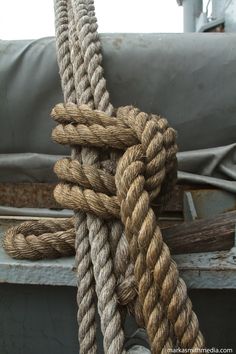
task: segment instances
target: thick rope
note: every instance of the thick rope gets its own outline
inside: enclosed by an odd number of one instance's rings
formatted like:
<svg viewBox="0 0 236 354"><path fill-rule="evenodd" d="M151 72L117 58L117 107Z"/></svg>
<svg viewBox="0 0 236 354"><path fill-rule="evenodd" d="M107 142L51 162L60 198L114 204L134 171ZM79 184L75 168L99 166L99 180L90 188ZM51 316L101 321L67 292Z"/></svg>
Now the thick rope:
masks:
<svg viewBox="0 0 236 354"><path fill-rule="evenodd" d="M110 175L111 188L105 187L100 183L93 185L91 180L89 187L94 189L84 190L74 184L77 178L72 181L65 168L60 169L60 162L56 169L65 182L55 189L55 198L65 207L71 206L71 199L76 201L72 206L82 210L91 211L103 217L110 218L114 217L114 210L120 202L120 208L116 215L120 214L125 225L126 236L130 245L131 255L134 262L134 273L138 287L139 301L142 307L143 317L152 347L152 353L158 353L172 346L169 340L168 324L166 317L172 324L179 345L184 348L201 348L203 344L203 339L198 327L197 319L191 308L191 302L187 297L185 284L178 276L178 272L175 264L171 259L167 246L163 243L160 230L157 224L156 218L151 207L152 200L156 200L161 190L162 183L166 177L167 173L172 174L175 167L175 157L176 149L174 132L168 125L165 119L142 113L135 109L129 108L124 108L117 111L117 116L120 121L117 125L116 120L107 116L100 127L109 128L114 124L120 135L125 127L132 130L136 140L134 145L130 147L120 160L115 177L117 192L115 197L113 192L114 186L114 181ZM86 124L88 108L81 107L73 109L78 111L77 122L80 126L80 121ZM113 141L113 134L108 128L107 135L102 134L103 142L112 147ZM75 123L75 111L71 119L65 114L64 124L60 123L64 128ZM59 129L55 128L53 136L59 143L61 134L57 135ZM97 138L97 129L96 138L91 140L99 147L101 139ZM90 115L94 114L94 123L98 112L91 110ZM109 195L99 192L99 190L105 192L107 188ZM59 114L57 121L63 121ZM82 190L80 194L76 193L78 189ZM88 121L88 129L92 126ZM53 116L57 115L54 109ZM122 149L122 145L116 144ZM84 182L88 183L89 178ZM99 244L99 237L96 242Z"/></svg>
<svg viewBox="0 0 236 354"><path fill-rule="evenodd" d="M98 298L98 309L101 320L101 327L104 338L104 349L105 353L123 352L124 339L124 335L121 322L121 316L118 307L118 301L115 289L116 283L116 279L113 270L113 263L111 257L110 247L108 237L108 228L105 222L93 215L88 215L87 222L87 226L89 230L89 239L91 247L91 257L92 259L96 284L96 290ZM95 107L99 107L108 113L112 113L113 108L109 102L109 95L106 89L106 83L103 77L103 70L100 64L101 63L100 42L96 33L97 26L94 11L93 2L89 0L88 17L85 13L81 16L79 11L75 13L75 20L78 25L77 30L85 67L87 72ZM97 159L98 153L91 150L89 158L86 150L86 154L82 155L83 164L91 164L91 154L94 154L94 162L99 166ZM77 1L72 2L74 9L77 9ZM102 243L97 241L102 239Z"/></svg>
<svg viewBox="0 0 236 354"><path fill-rule="evenodd" d="M77 295L78 311L77 318L79 326L79 332L78 334L80 346L80 352L83 354L90 352L92 354L97 352L96 335L96 321L95 316L96 312L95 301L95 288L92 264L90 254L90 247L88 237L88 233L86 221L86 215L82 213L77 213L76 218L76 239L75 243L76 255L77 282L78 288ZM70 57L72 52L69 38L75 38L68 35L76 32L70 27L69 29L69 23L73 24L71 18L69 22L68 15L72 14L70 3L66 0L55 0L55 17L56 39L57 52L58 62L65 102L76 102L76 95L73 68ZM83 65L82 56L78 56L77 66L82 67ZM72 147L72 157L77 155L76 149ZM77 45L77 56L80 52L80 47Z"/></svg>
<svg viewBox="0 0 236 354"><path fill-rule="evenodd" d="M159 206L170 192L175 178L176 152L175 135L165 119L152 115L148 115L130 107L120 108L115 117L109 118L114 109L110 103L101 63L102 59L93 2L89 0L56 0L55 5L58 59L65 101L88 105L79 108L72 104L58 105L54 110L52 115L59 124L53 132L53 139L62 144L77 145L72 150L72 159L66 159L56 164L55 171L63 181L55 190L55 198L65 207L75 209L75 220L48 221L48 226L41 222L35 224L27 223L9 230L4 241L5 248L14 257L22 256L37 259L47 254L51 257L73 253L73 224L75 223L76 234L75 241L78 288L78 312L80 353L96 353L95 294L95 283L104 342L105 353L123 353L124 338L120 310L118 304L128 305L135 315L137 322L146 327L150 342L152 353L165 353L175 345L185 348L203 348L204 342L183 281L179 277L176 265L171 259L168 248L163 241L152 206L152 200ZM120 215L125 227L125 237L119 220ZM103 148L102 155L98 153L97 147ZM117 149L109 155L107 149ZM123 264L117 260L123 255ZM120 159L121 153L116 150L126 151ZM89 108L97 108L101 111L93 111ZM138 300L136 296L136 285L138 290ZM27 242L25 253L22 249ZM78 145L83 147L80 151Z"/></svg>
<svg viewBox="0 0 236 354"><path fill-rule="evenodd" d="M69 207L81 209L87 212L91 212L103 218L112 218L120 214L125 225L126 237L130 245L131 255L135 264L134 273L138 286L139 301L142 306L144 319L153 353L165 352L171 346L168 320L172 325L180 346L186 348L203 347L203 339L198 327L198 322L195 315L191 309L191 302L187 297L185 284L178 276L177 267L170 257L168 247L163 243L160 230L157 224L155 214L150 206L153 199L157 198L160 193L162 184L167 173L172 174L176 164L176 155L175 134L165 120L155 116L142 113L136 109L128 108L118 109L117 116L127 129L131 129L136 137L136 142L133 146L132 139L128 145L132 145L121 159L115 176L117 191L117 196L103 194L90 189L83 190L79 186L63 183L57 186L54 193L55 199L65 207ZM107 123L105 127L96 125L96 131L92 129L93 125L88 124L88 128L91 135L91 140L83 139L82 144L113 147L113 133L110 128L114 119L107 117ZM60 143L61 135L61 130L67 132L69 141L74 134L73 130L67 129L73 123L68 122L59 125L61 129L54 128L53 136L56 141ZM114 123L118 136L121 136L124 128ZM122 149L126 148L118 139L117 148ZM81 125L78 121L76 128ZM119 203L121 203L121 208L119 211ZM64 136L61 141L64 143ZM83 121L87 120L84 116Z"/></svg>
<svg viewBox="0 0 236 354"><path fill-rule="evenodd" d="M74 17L71 10L70 13L71 19L69 20L71 36L69 36L71 59L75 81L77 103L86 103L93 107L93 99L89 82L83 61L82 52L79 50L81 41L77 38L83 36L83 40L85 37L85 33L84 29L86 24L86 16L84 23L82 16L77 17L77 25L79 36L73 28L73 24L75 23L75 15ZM94 96L97 101L97 107L111 113L112 111L112 107L109 103L109 96L106 90L105 81L102 74L103 72L101 65L100 42L96 32L97 26L93 18L94 29L96 40L97 50L97 54L92 61L87 60L89 71L89 76L91 79L95 76L95 81L93 78L93 85L91 85L94 89ZM123 253L121 248L122 244L121 240L123 237L122 227L118 229L122 231L118 235L117 228L113 234L117 237L117 241L112 243L117 245L117 258L119 258L119 254ZM84 2L74 3L74 9L76 9L78 15L86 15L86 9L84 9ZM127 273L129 268L121 267L123 271L124 277ZM94 11L93 2L90 2L90 7L91 11ZM95 40L90 47L90 49L94 49ZM83 46L85 56L86 51L89 52L87 48ZM126 249L126 254L129 254L127 245L125 243ZM103 92L102 99L98 99L101 92L102 94ZM88 53L85 58L89 58ZM59 56L59 66L61 61ZM96 62L98 58L100 62ZM92 75L94 71L96 75ZM111 225L111 233L113 227ZM100 84L95 85L96 82ZM96 47L94 52L96 53Z"/></svg>
<svg viewBox="0 0 236 354"><path fill-rule="evenodd" d="M96 107L104 110L108 113L112 112L113 108L109 102L109 95L106 89L106 83L103 77L103 70L100 64L102 59L100 51L100 42L97 33L97 25L94 13L94 8L93 1L88 0L86 1L74 1L68 2L69 32L69 43L76 98L78 104L87 103L92 107ZM105 238L108 233L107 227L105 223L93 215L89 215L87 219L79 215L76 217L84 223L86 221L88 230L84 227L80 227L77 220L80 235L77 234L76 246L77 245L76 259L79 267L84 267L78 263L78 258L83 264L83 256L81 252L87 252L88 247L87 243L88 241L91 248L92 261L94 270L95 282L100 286L96 286L98 301L98 308L100 309L101 325L104 337L104 345L105 353L112 353L116 347L117 353L121 353L123 349L124 337L123 331L121 327L121 321L118 309L118 302L115 290L115 277L111 266L112 263L108 239L103 245L103 249L106 250L106 261L103 267L100 265L99 258L101 251L98 247L97 236L96 231L100 235L102 232ZM95 150L89 150L85 148L81 152L82 163L86 166L96 164L98 167L99 156ZM78 321L80 329L83 325L83 320L80 315L81 312L86 315L86 311L79 309L84 305L86 297L86 292L82 293L78 289ZM109 293L110 299L103 296L104 291L101 285L104 278L100 276L101 271L105 277L105 282L106 286L105 289L109 289ZM84 330L80 330L80 334L84 338L80 338L80 342L86 342L86 334ZM78 157L78 151L73 150L72 156ZM114 317L117 325L109 326ZM88 275L92 273L87 268ZM80 285L81 279L79 279L78 288ZM106 315L110 313L110 318ZM82 244L77 241L81 240Z"/></svg>
<svg viewBox="0 0 236 354"><path fill-rule="evenodd" d="M54 193L55 199L64 207L78 208L99 215L103 218L121 217L125 225L125 234L130 246L131 256L135 264L134 273L138 286L139 300L143 310L143 316L151 344L152 352L158 353L172 347L168 319L173 326L175 334L181 347L187 348L203 346L203 339L198 327L198 323L195 315L191 309L191 302L187 297L185 284L179 278L176 265L171 259L168 248L162 241L161 232L157 224L156 217L149 203L160 194L163 181L168 173L173 175L176 163L176 148L174 131L170 128L165 120L153 115L149 116L130 107L117 110L117 116L127 128L133 131L124 147L122 136L125 127L114 125L118 138L117 149L125 149L127 145L131 146L120 160L115 177L117 192L117 196L111 196L88 189L82 189L78 186L64 183L57 186ZM81 139L81 144L112 147L114 143L114 135L111 129L113 120L111 117L105 126L93 125L85 125L89 132L86 137ZM79 132L81 125L79 121L71 131L71 122L59 124L60 129L54 128L53 137L59 143L63 132L67 135L69 141L74 135L74 128ZM132 141L131 136L136 137L136 143ZM63 136L61 142L64 143L64 134ZM80 107L80 114L84 109ZM119 203L121 203L121 208L119 211Z"/></svg>
<svg viewBox="0 0 236 354"><path fill-rule="evenodd" d="M98 215L108 218L117 217L121 214L126 227L126 234L131 247L131 255L135 264L134 274L139 285L138 293L142 295L141 280L145 283L146 290L138 304L131 304L137 320L141 324L145 322L147 329L151 328L155 332L151 333L153 353L159 353L165 344L163 333L167 333L167 324L163 323L166 313L163 309L163 303L167 308L167 314L170 314L169 320L172 322L179 345L184 348L193 346L198 348L203 346L203 340L198 328L198 323L195 315L191 309L191 303L186 294L186 288L182 280L178 280L178 273L175 263L171 261L168 249L162 240L160 230L156 224L155 214L147 206L158 199L163 181L167 178L166 174L172 174L175 169L175 155L176 149L173 132L169 127L165 119L154 116L149 116L134 109L127 108L119 109L117 113L118 121L98 111L91 111L88 107L82 106L78 108L74 104L57 105L51 114L63 129L73 124L76 128L82 123L89 128L95 125L99 126L99 117L101 117L100 129L108 129L104 135L102 130L96 130L96 137L91 139L98 147L101 143L101 139L97 135L98 131L102 131L103 145L113 146L112 124L116 128L118 136L126 129L131 131L130 136L134 138L129 140L128 146L132 145L132 140L137 151L131 155L135 157L134 164L140 163L146 156L145 179L142 175L145 190L138 186L127 188L134 174L135 182L140 179L136 171L132 173L132 161L127 157L125 167L120 163L115 177L94 167L84 168L79 162L68 159L63 159L56 164L55 171L64 182L55 189L55 197L65 207L71 207L94 212ZM115 262L119 281L118 292L120 304L126 305L135 300L136 286L127 286L127 281L132 284L136 284L133 277L133 266L129 267L131 278L125 278L120 273L120 262ZM23 244L24 238L27 234L27 224L26 227L18 226L19 230L10 229L5 239L5 247L12 256L16 256ZM44 240L50 239L50 235L43 235L48 231L52 230L58 233L59 239L62 235L58 220L58 224L45 227L32 225L32 231L36 234L32 240L42 233ZM120 196L116 192L115 179L117 187L122 182L126 188L122 193L127 199L120 208ZM144 281L146 277L150 282L150 276L144 274L150 269L154 282L159 285L150 290ZM71 230L74 221L73 220L63 220L65 229ZM60 141L61 133L56 127L53 134L55 140ZM130 230L130 222L140 230L141 236ZM113 239L114 232L117 228L120 235L119 223L112 221L115 226L109 238ZM142 227L142 214L135 214L136 209L144 212L144 224ZM124 246L124 254L119 257L123 261L129 259L125 252ZM145 151L140 150L140 139L145 145ZM40 257L38 243L34 252ZM117 146L121 149L127 148L118 142ZM156 328L161 328L161 335L156 333ZM49 257L52 248L53 240L49 246ZM26 238L29 246L32 235ZM150 245L145 248L148 243L148 235L150 235ZM142 254L137 253L141 244ZM150 253L151 264L146 256ZM162 304L156 303L160 296ZM67 248L67 252L71 252L73 247ZM112 250L113 257L115 258L117 253ZM23 257L29 256L25 250ZM57 249L53 256L58 256ZM165 290L160 289L162 283ZM156 326L152 324L155 318ZM145 167L140 167L142 172ZM132 222L128 219L135 218ZM36 255L32 251L32 257ZM93 175L98 176L95 180ZM15 235L21 233L20 237ZM135 274L138 268L139 273ZM177 305L177 310L173 309ZM135 194L130 193L134 190ZM77 190L81 191L78 195ZM129 119L127 124L127 115Z"/></svg>

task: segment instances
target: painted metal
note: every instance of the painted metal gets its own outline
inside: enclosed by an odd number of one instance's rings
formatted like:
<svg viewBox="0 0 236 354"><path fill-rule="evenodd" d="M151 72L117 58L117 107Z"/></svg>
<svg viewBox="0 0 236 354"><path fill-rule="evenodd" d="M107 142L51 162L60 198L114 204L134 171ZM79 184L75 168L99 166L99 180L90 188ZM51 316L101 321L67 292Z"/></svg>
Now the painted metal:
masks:
<svg viewBox="0 0 236 354"><path fill-rule="evenodd" d="M236 32L236 0L228 0L226 4L225 11L225 31L228 32Z"/></svg>
<svg viewBox="0 0 236 354"><path fill-rule="evenodd" d="M195 32L196 30L196 23L197 19L200 15L202 11L202 0L183 0L182 5L183 3L184 15L184 32Z"/></svg>
<svg viewBox="0 0 236 354"><path fill-rule="evenodd" d="M184 202L183 211L185 220L193 220L197 219L213 217L221 213L232 211L236 209L236 195L219 189L198 189L196 190L192 190L188 192L184 192Z"/></svg>

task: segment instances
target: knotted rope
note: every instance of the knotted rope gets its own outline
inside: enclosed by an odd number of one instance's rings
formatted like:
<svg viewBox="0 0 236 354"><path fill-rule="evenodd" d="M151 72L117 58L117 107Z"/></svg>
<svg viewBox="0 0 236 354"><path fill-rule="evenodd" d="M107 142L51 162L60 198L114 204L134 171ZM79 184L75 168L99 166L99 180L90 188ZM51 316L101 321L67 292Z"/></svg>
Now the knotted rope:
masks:
<svg viewBox="0 0 236 354"><path fill-rule="evenodd" d="M134 278L130 276L131 286L127 286L124 281L120 283L119 300L124 305L133 301L131 308L137 306L136 318L139 322L144 323L148 333L153 353L164 352L173 345L170 340L170 330L172 325L179 346L183 348L203 348L203 339L198 327L198 321L192 310L190 301L187 297L185 284L179 277L176 265L171 259L168 248L162 240L161 232L151 205L153 201L157 202L159 197L163 197L163 181L168 180L174 181L176 170L176 155L175 132L169 126L166 120L154 115L149 115L130 107L121 108L117 110L116 119L101 112L92 110L85 106L78 107L74 104L60 105L56 106L52 112L52 117L59 123L52 133L53 141L64 144L78 144L103 148L115 147L120 150L127 150L124 155L120 158L115 176L94 167L82 166L79 162L64 158L56 163L55 170L59 178L63 180L56 188L54 194L57 201L64 207L89 212L106 219L121 218L125 226L125 234L130 246L130 251L134 267ZM62 238L68 232L72 234L74 219L58 221L47 221L48 225L43 224L41 228L32 222L21 225L8 231L5 240L5 248L10 251L12 256L16 255L13 247L26 240L22 233L31 231L36 234L27 236L28 245L33 239L39 240L38 235L42 234L35 250L31 250L33 258L35 251L40 258L40 244L49 241L49 251L53 257L58 255L60 244L47 235L46 230L51 231L53 227L58 239ZM73 236L61 253L71 252L73 248ZM141 305L141 311L135 300L135 284L137 284L139 301ZM103 242L100 234L96 242ZM58 246L58 249L50 247L50 243ZM22 257L30 257L23 252Z"/></svg>
<svg viewBox="0 0 236 354"><path fill-rule="evenodd" d="M153 201L158 204L162 204L164 199L170 192L175 179L176 163L175 133L168 125L166 120L154 115L149 115L130 107L119 108L114 117L108 94L101 64L102 59L93 2L89 0L56 0L55 5L57 45L58 59L65 101L70 103L56 106L52 114L58 125L53 132L53 139L59 143L72 145L72 159L64 159L56 164L55 170L62 182L55 189L55 199L64 206L75 210L75 219L40 221L36 223L29 222L8 230L4 242L4 246L11 256L38 259L45 255L51 257L74 253L73 243L75 238L76 261L78 285L78 313L80 353L96 353L95 291L98 299L98 308L104 340L104 353L124 353L124 335L121 321L123 314L118 304L128 305L140 325L145 325L149 337L152 353L163 353L177 345L183 348L202 348L204 344L203 338L199 330L196 316L192 310L191 302L187 296L185 284L179 277L176 265L171 259L168 248L163 241L152 206ZM120 217L125 227L125 231L120 221ZM121 158L121 151L126 151ZM91 110L96 108L100 111Z"/></svg>
<svg viewBox="0 0 236 354"><path fill-rule="evenodd" d="M104 119L99 123L99 112L90 110L86 107L75 108L76 113L71 120L67 114L67 119L55 128L52 135L54 141L63 144L73 144L106 148L127 149L124 155L120 158L115 176L115 180L117 191L115 196L109 189L107 194L100 192L100 186L91 184L92 189L84 189L85 185L77 185L73 183L69 173L57 166L60 176L64 182L59 184L54 191L54 198L64 207L91 212L100 217L110 219L120 216L125 226L125 234L129 244L131 256L134 263L134 273L138 288L138 296L142 309L144 321L150 341L153 354L172 347L170 336L170 325L172 325L179 345L183 348L198 348L203 346L203 339L198 327L198 321L191 307L191 303L187 296L185 283L180 279L176 265L170 256L169 250L163 241L156 218L150 203L158 197L162 188L162 183L166 178L173 181L176 171L176 154L175 133L173 129L169 127L166 120L154 115L149 115L131 107L118 108L116 119L103 115ZM52 113L57 121L61 122L61 114L57 117L56 108ZM75 115L77 120L75 124Z"/></svg>

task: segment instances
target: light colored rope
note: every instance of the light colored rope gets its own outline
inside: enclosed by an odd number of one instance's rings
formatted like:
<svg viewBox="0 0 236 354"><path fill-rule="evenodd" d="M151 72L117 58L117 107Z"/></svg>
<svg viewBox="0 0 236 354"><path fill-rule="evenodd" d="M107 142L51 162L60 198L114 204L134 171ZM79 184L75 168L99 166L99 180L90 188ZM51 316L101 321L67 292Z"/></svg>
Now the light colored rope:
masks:
<svg viewBox="0 0 236 354"><path fill-rule="evenodd" d="M71 2L69 2L68 16L69 26L69 34L70 56L71 62L73 69L73 74L76 91L76 102L79 104L86 104L93 109L94 105L93 98L90 85L85 67L84 62L76 29L75 19L74 12ZM80 4L77 9L77 12L82 12L87 13L86 5Z"/></svg>
<svg viewBox="0 0 236 354"><path fill-rule="evenodd" d="M96 309L95 284L94 280L92 263L90 255L90 247L86 219L86 215L81 212L76 214L76 238L75 242L76 256L76 266L77 284L78 288L77 295L78 310L77 317L79 328L78 334L81 354L85 354L89 353L94 354L97 352L96 336L96 317L95 319ZM73 27L73 17L69 20L68 16L72 16L72 8L68 0L55 0L55 20L56 36L57 54L58 62L65 102L76 102L78 98L76 94L73 66L71 62L71 54L73 60L73 55L78 58L76 62L80 70L83 70L83 64L82 55L80 55L80 49L78 45L71 48L71 40L68 38L76 39L76 33ZM77 150L72 147L72 157L78 156ZM78 83L78 76L76 76L76 83ZM74 49L75 53L71 50Z"/></svg>
<svg viewBox="0 0 236 354"><path fill-rule="evenodd" d="M66 0L55 0L55 24L56 40L57 56L59 65L59 69L65 102L75 102L75 90L72 65L70 59L70 51L68 35L68 7L67 9L68 1Z"/></svg>
<svg viewBox="0 0 236 354"><path fill-rule="evenodd" d="M94 270L94 274L96 283L96 290L98 298L98 308L101 320L101 327L104 338L104 349L105 353L119 353L123 352L124 339L124 335L121 322L121 316L118 307L118 301L115 290L116 283L113 268L113 263L111 259L110 247L108 237L108 229L106 223L93 215L88 215L87 220L87 226L89 230L89 237L91 248L91 253ZM94 15L94 9L92 0L87 2L88 15L76 10L78 9L80 4L72 1L76 23L80 26L78 34L79 42L81 46L81 51L88 76L94 101L94 105L97 109L102 98L103 100L103 109L111 113L113 108L109 102L109 97L108 93L104 96L106 92L105 81L103 77L103 71L100 65L101 60L100 47L100 43L96 34L97 25ZM93 164L99 165L97 159L98 155L97 151L91 150L88 154L88 150L85 150L85 154L82 150L82 158L84 165ZM94 163L90 163L92 154L94 155ZM102 92L104 94L98 98L98 94ZM102 243L97 241L102 237Z"/></svg>
<svg viewBox="0 0 236 354"><path fill-rule="evenodd" d="M102 60L101 49L101 45L99 37L97 31L97 22L94 11L94 0L71 0L74 12L76 27L82 55L84 60L84 64L87 74L93 96L94 104L94 108L105 112L109 115L111 115L113 111L113 108L110 102L109 94L106 88L106 81L103 75ZM83 11L80 11L80 7L85 5L87 9L87 13Z"/></svg>
<svg viewBox="0 0 236 354"><path fill-rule="evenodd" d="M94 10L93 1L70 1L68 7L69 29L69 42L77 102L79 104L86 103L93 107L101 107L108 112L112 113L113 108L109 102L109 95L106 89L106 83L103 77L103 70L100 64L102 59L100 51L100 42L97 33L97 25ZM112 263L108 239L103 248L107 250L106 255L107 261L104 267L100 267L99 259L99 255L101 251L98 246L96 231L100 234L102 229L104 236L108 233L105 223L93 215L89 215L87 221L87 225L89 232L89 242L91 246L93 256L92 261L95 272L95 281L97 285L98 307L104 311L100 311L102 332L104 336L104 346L105 352L111 353L115 347L117 353L123 352L124 336L121 324L121 319L119 314L117 297L115 291L115 278L111 266ZM82 162L84 166L98 164L99 158L97 151L85 148L81 152ZM108 293L110 297L104 297L100 283L105 279L100 274L106 275L106 289L110 286ZM87 242L85 234L88 231L80 227L80 233L84 231L84 237L78 234L77 238L84 242ZM77 240L77 244L76 259L79 253L84 249ZM113 317L117 320L111 327L108 318L111 323ZM110 313L110 318L105 314ZM80 307L83 301L77 305ZM80 322L79 327L84 326ZM82 258L79 259L83 262Z"/></svg>

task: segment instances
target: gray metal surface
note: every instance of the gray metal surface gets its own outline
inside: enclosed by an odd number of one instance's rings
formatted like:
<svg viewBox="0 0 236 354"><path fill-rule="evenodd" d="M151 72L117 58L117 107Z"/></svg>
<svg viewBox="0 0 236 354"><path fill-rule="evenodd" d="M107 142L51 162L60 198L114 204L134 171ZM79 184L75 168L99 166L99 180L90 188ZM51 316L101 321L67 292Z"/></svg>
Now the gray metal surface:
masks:
<svg viewBox="0 0 236 354"><path fill-rule="evenodd" d="M5 284L0 284L1 301L0 302L0 314L1 318L0 327L0 354L79 354L79 347L77 338L78 332L76 318L77 309L76 298L76 290L66 287L33 286L25 285L25 286ZM126 343L129 354L146 354L151 353L143 347L147 345L142 330L138 330L133 318L128 316L125 323ZM103 354L102 338L100 328L99 320L97 318L98 332L97 330L98 348L98 354ZM134 349L134 343L136 343L136 347Z"/></svg>
<svg viewBox="0 0 236 354"><path fill-rule="evenodd" d="M200 0L185 0L181 1L177 0L178 4L184 7L184 32L201 32L208 31L222 24L224 25L224 31L228 33L232 33L236 32L236 0L213 0L207 1L208 6L203 6L203 2ZM210 13L208 10L210 8L209 3L213 9Z"/></svg>
<svg viewBox="0 0 236 354"><path fill-rule="evenodd" d="M225 6L227 6L231 0L212 0L212 18L214 19L222 17L224 17L225 10Z"/></svg>
<svg viewBox="0 0 236 354"><path fill-rule="evenodd" d="M192 221L197 219L198 217L194 202L193 197L191 192L184 192L183 201L183 210L184 220L187 221Z"/></svg>
<svg viewBox="0 0 236 354"><path fill-rule="evenodd" d="M236 0L228 0L227 2L226 0L225 15L225 31L228 32L236 32Z"/></svg>
<svg viewBox="0 0 236 354"><path fill-rule="evenodd" d="M236 195L231 193L226 192L221 190L205 189L193 190L189 192L184 192L184 213L187 220L189 215L191 220L198 218L198 219L211 218L222 213L234 210L236 209Z"/></svg>

